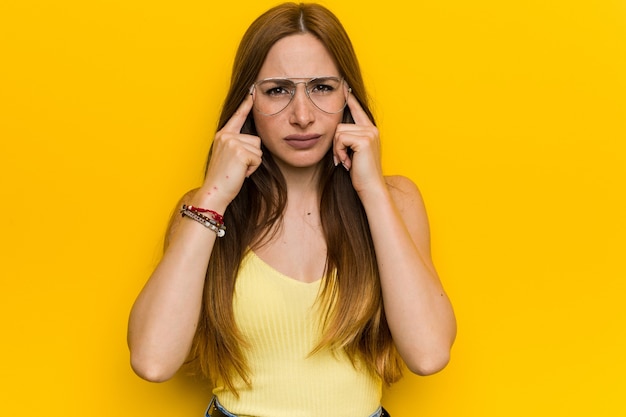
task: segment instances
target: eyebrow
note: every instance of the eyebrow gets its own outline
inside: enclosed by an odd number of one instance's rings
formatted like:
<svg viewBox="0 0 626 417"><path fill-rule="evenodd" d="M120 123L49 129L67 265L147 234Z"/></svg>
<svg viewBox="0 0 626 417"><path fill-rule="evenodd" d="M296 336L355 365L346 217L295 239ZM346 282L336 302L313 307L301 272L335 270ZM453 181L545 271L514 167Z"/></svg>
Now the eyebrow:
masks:
<svg viewBox="0 0 626 417"><path fill-rule="evenodd" d="M317 75L319 76L307 77L270 77L259 79L256 81L275 80L290 80L288 81L299 80L306 81L315 79L332 78L341 79L342 77L338 75Z"/></svg>

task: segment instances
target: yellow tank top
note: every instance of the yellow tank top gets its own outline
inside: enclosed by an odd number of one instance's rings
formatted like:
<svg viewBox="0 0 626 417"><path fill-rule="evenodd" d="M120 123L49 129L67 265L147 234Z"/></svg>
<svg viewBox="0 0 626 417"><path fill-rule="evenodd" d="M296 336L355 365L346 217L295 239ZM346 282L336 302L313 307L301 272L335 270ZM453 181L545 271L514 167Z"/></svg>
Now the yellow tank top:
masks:
<svg viewBox="0 0 626 417"><path fill-rule="evenodd" d="M242 262L236 284L234 299L234 312L237 325L249 344L244 351L251 373L251 387L239 379L234 379L239 392L239 399L218 382L213 392L227 410L240 416L269 417L318 417L322 415L337 417L368 417L380 406L382 381L358 364L354 367L344 352L335 352L325 349L310 356L321 335L318 310L315 301L322 282L304 283L293 279L278 272L249 250Z"/></svg>

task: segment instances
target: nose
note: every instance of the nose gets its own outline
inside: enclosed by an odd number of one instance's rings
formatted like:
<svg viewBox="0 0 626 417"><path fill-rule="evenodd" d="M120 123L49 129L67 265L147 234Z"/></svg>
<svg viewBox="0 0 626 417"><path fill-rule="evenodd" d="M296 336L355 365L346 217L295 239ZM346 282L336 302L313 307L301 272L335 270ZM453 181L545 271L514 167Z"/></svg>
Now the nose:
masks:
<svg viewBox="0 0 626 417"><path fill-rule="evenodd" d="M289 106L291 114L290 115L290 123L303 127L310 125L315 120L315 111L313 103L311 102L306 93L305 83L297 83L293 99Z"/></svg>

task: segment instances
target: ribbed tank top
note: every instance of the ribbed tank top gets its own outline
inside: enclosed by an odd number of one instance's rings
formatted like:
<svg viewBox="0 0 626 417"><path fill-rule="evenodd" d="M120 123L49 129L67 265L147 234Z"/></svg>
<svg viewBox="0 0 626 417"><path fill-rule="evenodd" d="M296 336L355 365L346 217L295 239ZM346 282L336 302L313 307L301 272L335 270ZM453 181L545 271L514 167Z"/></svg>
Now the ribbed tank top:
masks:
<svg viewBox="0 0 626 417"><path fill-rule="evenodd" d="M311 356L311 352L321 337L319 310L315 303L322 280L311 283L301 282L284 275L267 264L250 250L242 261L236 284L233 303L236 322L248 344L243 351L251 371L251 387L236 377L235 382L239 394L238 398L218 382L213 392L227 410L240 416L267 417L317 417L325 415L336 417L368 417L380 406L382 381L358 364L354 367L345 353L324 349Z"/></svg>

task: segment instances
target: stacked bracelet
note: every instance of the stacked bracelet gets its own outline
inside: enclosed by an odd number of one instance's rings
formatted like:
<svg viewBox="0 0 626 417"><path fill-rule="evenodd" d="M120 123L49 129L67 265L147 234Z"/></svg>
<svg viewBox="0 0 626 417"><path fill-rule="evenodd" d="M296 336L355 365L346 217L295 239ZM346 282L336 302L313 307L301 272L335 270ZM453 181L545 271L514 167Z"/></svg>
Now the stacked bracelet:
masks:
<svg viewBox="0 0 626 417"><path fill-rule="evenodd" d="M225 235L226 227L223 222L223 216L218 213L211 210L198 208L193 206L189 206L183 205L180 212L183 217L188 217L196 221L216 233L218 237L222 237ZM201 213L209 213L213 216L210 218Z"/></svg>
<svg viewBox="0 0 626 417"><path fill-rule="evenodd" d="M215 221L219 223L223 224L224 222L223 216L215 211L208 209L207 209L196 207L190 205L186 207L186 208L191 211L197 213L210 213Z"/></svg>

